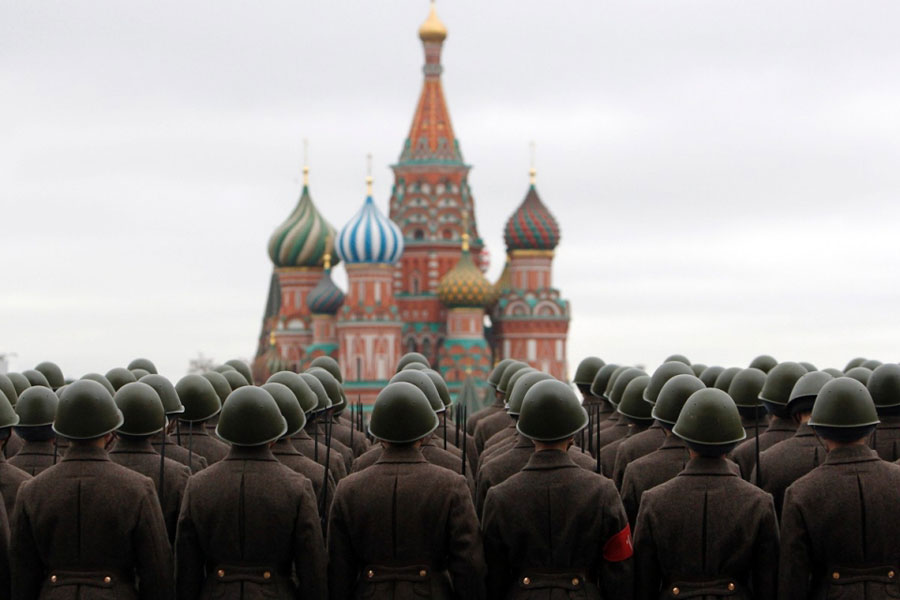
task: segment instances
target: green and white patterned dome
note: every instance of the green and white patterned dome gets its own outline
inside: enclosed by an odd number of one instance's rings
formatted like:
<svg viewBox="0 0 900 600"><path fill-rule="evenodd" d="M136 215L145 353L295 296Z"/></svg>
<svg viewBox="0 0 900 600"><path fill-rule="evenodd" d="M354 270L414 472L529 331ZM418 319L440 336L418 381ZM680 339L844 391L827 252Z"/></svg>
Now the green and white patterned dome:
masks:
<svg viewBox="0 0 900 600"><path fill-rule="evenodd" d="M276 267L323 267L325 253L332 254L333 260L337 259L333 247L336 231L324 218L315 206L309 193L308 178L308 167L304 167L304 184L300 198L292 213L274 232L270 238L268 246L268 255Z"/></svg>

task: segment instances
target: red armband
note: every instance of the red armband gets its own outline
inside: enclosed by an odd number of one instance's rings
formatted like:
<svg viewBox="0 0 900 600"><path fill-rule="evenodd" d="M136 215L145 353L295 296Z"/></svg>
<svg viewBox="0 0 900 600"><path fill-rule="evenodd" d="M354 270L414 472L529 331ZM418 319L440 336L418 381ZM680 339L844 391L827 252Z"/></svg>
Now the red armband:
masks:
<svg viewBox="0 0 900 600"><path fill-rule="evenodd" d="M630 558L633 554L633 545L631 535L630 525L626 524L624 528L605 543L602 554L604 559L609 562L619 562Z"/></svg>

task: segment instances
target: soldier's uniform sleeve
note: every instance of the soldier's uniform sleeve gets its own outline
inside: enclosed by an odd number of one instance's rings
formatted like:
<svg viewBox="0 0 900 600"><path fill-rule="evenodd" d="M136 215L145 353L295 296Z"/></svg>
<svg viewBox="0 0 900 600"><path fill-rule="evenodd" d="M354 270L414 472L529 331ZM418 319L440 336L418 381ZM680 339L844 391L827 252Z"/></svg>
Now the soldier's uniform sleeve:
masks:
<svg viewBox="0 0 900 600"><path fill-rule="evenodd" d="M163 515L154 484L148 478L145 483L145 493L139 507L140 515L133 535L138 577L140 582L139 597L143 600L171 600L175 594L172 551L167 532Z"/></svg>
<svg viewBox="0 0 900 600"><path fill-rule="evenodd" d="M456 485L448 491L450 495L450 513L448 522L450 546L448 550L448 568L453 584L456 596L468 600L478 600L485 597L484 582L486 570L482 540L478 521L468 488L462 477L455 479Z"/></svg>
<svg viewBox="0 0 900 600"><path fill-rule="evenodd" d="M477 475L474 505L478 516L482 516L486 497L491 486L485 471L486 470L480 469Z"/></svg>
<svg viewBox="0 0 900 600"><path fill-rule="evenodd" d="M336 489L335 479L330 471L328 471L325 489L320 492L326 494L324 506L322 504L320 500L316 505L322 509L320 515L326 522L330 514L330 510L334 500Z"/></svg>
<svg viewBox="0 0 900 600"><path fill-rule="evenodd" d="M796 598L807 598L809 590L809 579L812 568L812 559L811 544L800 506L795 496L793 485L787 489L782 510L780 563L779 574L779 598L789 600Z"/></svg>
<svg viewBox="0 0 900 600"><path fill-rule="evenodd" d="M633 558L634 550L630 527L621 500L610 481L610 488L604 503L607 514L604 519L605 539L600 541L603 545L600 564L598 568L600 589L604 598L631 598L633 587Z"/></svg>
<svg viewBox="0 0 900 600"><path fill-rule="evenodd" d="M352 536L345 514L346 510L343 497L346 492L346 486L344 482L339 482L335 494L335 498L331 508L328 525L328 582L331 600L352 600L360 571L362 567L353 549Z"/></svg>
<svg viewBox="0 0 900 600"><path fill-rule="evenodd" d="M754 594L760 598L775 598L778 585L779 545L779 537L778 526L773 499L768 495L767 502L763 505L762 514L756 539L756 546L753 553L754 561L752 572Z"/></svg>
<svg viewBox="0 0 900 600"><path fill-rule="evenodd" d="M9 549L10 551L10 536L11 534L7 512L2 497L0 497L0 597L9 598L11 587L10 560Z"/></svg>
<svg viewBox="0 0 900 600"><path fill-rule="evenodd" d="M623 485L624 475L628 463L623 452L617 452L612 473L612 477L617 489L621 490Z"/></svg>
<svg viewBox="0 0 900 600"><path fill-rule="evenodd" d="M323 551L325 545L322 534L316 499L311 483L308 479L303 481L303 491L296 521L294 545L295 554L294 563L299 582L300 591L300 597L316 600L324 600L328 599L327 572L327 557Z"/></svg>
<svg viewBox="0 0 900 600"><path fill-rule="evenodd" d="M205 558L192 515L192 481L189 481L185 490L177 527L175 551L176 559L176 574L177 596L179 600L192 600L199 598L205 577Z"/></svg>
<svg viewBox="0 0 900 600"><path fill-rule="evenodd" d="M487 567L487 598L505 598L510 581L509 551L502 539L501 532L503 527L502 520L503 511L498 506L498 501L495 494L489 491L485 500L482 524L485 556Z"/></svg>
<svg viewBox="0 0 900 600"><path fill-rule="evenodd" d="M661 585L661 569L658 559L658 551L655 543L650 512L647 508L647 504L643 501L637 515L634 541L635 563L634 568L636 575L634 600L654 600L658 598Z"/></svg>
<svg viewBox="0 0 900 600"><path fill-rule="evenodd" d="M624 474L621 486L621 497L628 521L632 528L635 526L639 504L639 500L634 482L633 474L633 470L626 468Z"/></svg>
<svg viewBox="0 0 900 600"><path fill-rule="evenodd" d="M28 480L20 487L12 522L10 557L10 565L12 576L12 599L17 600L33 600L39 596L43 575L43 567L36 541L33 536L30 519L26 507L28 503Z"/></svg>

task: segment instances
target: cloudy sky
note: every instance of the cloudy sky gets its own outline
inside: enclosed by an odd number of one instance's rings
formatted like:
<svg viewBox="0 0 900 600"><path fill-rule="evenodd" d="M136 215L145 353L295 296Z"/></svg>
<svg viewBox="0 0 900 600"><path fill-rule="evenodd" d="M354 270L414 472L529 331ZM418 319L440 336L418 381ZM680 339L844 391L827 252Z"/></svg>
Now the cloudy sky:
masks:
<svg viewBox="0 0 900 600"><path fill-rule="evenodd" d="M450 33L444 49L444 84L456 133L471 171L480 229L494 257L491 278L502 268L502 225L527 191L528 140L537 142L538 190L559 221L564 236L555 261L555 282L573 304L569 351L572 363L591 352L615 362L654 365L672 351L708 364L744 365L757 353L839 367L854 355L900 361L900 167L900 51L896 31L900 6L895 0L844 2L628 0L624 1L442 0L438 10ZM73 1L11 0L0 4L0 257L0 352L15 352L13 370L52 358L71 376L108 369L141 354L154 359L164 373L177 378L199 351L218 360L254 354L271 268L265 249L268 236L292 208L299 193L303 138L309 138L312 194L325 216L339 228L363 202L366 152L374 154L376 199L385 210L392 180L387 166L399 156L421 84L422 49L415 30L428 12L425 0L333 1Z"/></svg>

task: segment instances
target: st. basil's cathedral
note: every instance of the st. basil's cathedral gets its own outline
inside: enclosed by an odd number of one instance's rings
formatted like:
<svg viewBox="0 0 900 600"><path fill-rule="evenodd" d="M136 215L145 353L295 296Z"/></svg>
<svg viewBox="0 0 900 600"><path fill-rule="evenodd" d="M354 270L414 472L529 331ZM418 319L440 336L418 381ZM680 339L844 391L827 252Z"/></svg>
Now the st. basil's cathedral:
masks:
<svg viewBox="0 0 900 600"><path fill-rule="evenodd" d="M494 363L506 357L518 358L564 381L567 377L566 341L570 317L569 303L552 284L552 261L560 236L559 226L538 195L533 167L525 198L505 224L506 262L499 280L492 284L485 278L489 257L478 231L474 199L467 177L471 166L465 163L451 124L441 82L441 53L447 32L432 3L429 15L418 31L425 52L424 81L408 136L394 169L394 183L387 217L372 196L372 177L367 180L367 195L359 211L338 231L325 219L311 199L308 167L304 166L302 191L296 207L269 239L268 252L274 267L253 370L260 381L279 369L301 370L317 356L328 355L338 359L345 377L344 387L349 397L369 406L390 378L402 353L420 351L439 370L455 395L468 377L483 386ZM331 267L343 260L349 280L346 294L331 279Z"/></svg>

